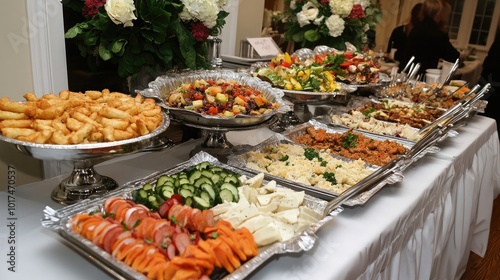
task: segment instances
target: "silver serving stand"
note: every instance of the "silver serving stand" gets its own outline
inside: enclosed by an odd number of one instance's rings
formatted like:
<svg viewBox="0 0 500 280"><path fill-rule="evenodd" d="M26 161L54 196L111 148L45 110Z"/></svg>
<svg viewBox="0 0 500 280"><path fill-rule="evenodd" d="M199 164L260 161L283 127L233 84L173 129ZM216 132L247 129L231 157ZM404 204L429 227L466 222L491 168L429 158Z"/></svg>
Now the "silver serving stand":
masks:
<svg viewBox="0 0 500 280"><path fill-rule="evenodd" d="M193 156L199 152L203 151L217 158L221 161L226 161L228 156L231 154L234 145L228 141L226 134L231 131L241 131L250 130L272 126L278 121L278 115L274 115L262 122L246 126L209 126L205 125L201 122L197 123L182 122L184 125L202 130L202 135L206 138L190 152L190 156Z"/></svg>
<svg viewBox="0 0 500 280"><path fill-rule="evenodd" d="M53 190L51 194L51 198L58 203L65 205L73 204L84 199L99 197L119 187L118 183L112 178L102 175L95 171L94 165L110 159L117 156L130 154L143 151L152 151L174 146L172 141L163 139L157 139L159 135L166 130L170 123L168 115L164 113L162 124L152 132L146 135L130 139L120 141L86 144L68 145L40 144L22 141L5 137L0 134L0 140L12 144L15 149L34 158L41 160L68 161L73 163L73 170L71 174L60 182Z"/></svg>

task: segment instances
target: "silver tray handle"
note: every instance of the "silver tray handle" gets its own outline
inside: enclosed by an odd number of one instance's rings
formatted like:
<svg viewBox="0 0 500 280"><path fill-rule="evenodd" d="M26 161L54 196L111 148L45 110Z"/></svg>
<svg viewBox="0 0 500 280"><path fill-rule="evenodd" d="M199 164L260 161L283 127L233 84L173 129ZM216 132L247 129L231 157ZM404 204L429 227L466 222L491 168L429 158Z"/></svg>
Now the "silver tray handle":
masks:
<svg viewBox="0 0 500 280"><path fill-rule="evenodd" d="M52 229L56 229L59 228L59 223L61 219L60 218L57 211L48 206L47 205L43 211L44 215L41 222L43 227Z"/></svg>

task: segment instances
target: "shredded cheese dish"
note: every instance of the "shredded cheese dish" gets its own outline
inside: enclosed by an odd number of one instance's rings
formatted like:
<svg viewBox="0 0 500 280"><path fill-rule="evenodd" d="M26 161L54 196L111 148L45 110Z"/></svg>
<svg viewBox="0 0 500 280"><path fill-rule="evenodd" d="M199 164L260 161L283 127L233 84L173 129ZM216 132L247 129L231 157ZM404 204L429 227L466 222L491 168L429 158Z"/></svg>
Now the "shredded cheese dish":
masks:
<svg viewBox="0 0 500 280"><path fill-rule="evenodd" d="M313 149L305 149L301 146L288 144L280 144L276 146L270 146L261 151L252 151L245 154L246 160L246 167L252 169L267 173L296 182L320 188L339 194L348 189L364 178L371 174L374 170L367 168L365 163L361 160L346 161L333 157L329 152L317 152Z"/></svg>

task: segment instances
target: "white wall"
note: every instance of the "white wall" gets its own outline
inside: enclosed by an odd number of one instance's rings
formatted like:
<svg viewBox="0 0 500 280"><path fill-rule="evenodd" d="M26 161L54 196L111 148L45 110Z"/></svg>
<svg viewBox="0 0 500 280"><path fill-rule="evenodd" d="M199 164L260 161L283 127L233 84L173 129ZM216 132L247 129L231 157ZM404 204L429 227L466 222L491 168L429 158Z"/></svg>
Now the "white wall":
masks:
<svg viewBox="0 0 500 280"><path fill-rule="evenodd" d="M239 0L239 4L237 22L237 28L235 44L235 54L239 56L240 46L240 41L247 38L253 38L260 37L261 35L262 24L264 12L264 8L265 0Z"/></svg>
<svg viewBox="0 0 500 280"><path fill-rule="evenodd" d="M29 39L27 14L26 9L26 2L18 0L3 0L0 15L1 22L0 27L0 60L2 63L0 67L0 84L2 88L0 95L1 97L6 96L14 100L23 101L23 95L27 92L33 91L33 85ZM7 185L7 170L9 165L14 166L17 171L16 173L17 185L19 185L39 180L42 178L42 161L36 160L17 151L12 147L4 142L0 142L0 190L4 190Z"/></svg>

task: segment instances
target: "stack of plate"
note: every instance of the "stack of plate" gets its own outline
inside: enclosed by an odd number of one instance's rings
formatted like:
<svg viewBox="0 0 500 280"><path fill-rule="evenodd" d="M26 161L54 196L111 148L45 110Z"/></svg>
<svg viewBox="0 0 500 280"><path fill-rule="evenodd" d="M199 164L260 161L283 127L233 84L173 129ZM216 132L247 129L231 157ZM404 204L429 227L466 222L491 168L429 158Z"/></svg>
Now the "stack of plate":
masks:
<svg viewBox="0 0 500 280"><path fill-rule="evenodd" d="M223 62L223 64L222 64L224 68L234 69L243 68L247 68L253 64L253 63L271 61L271 57L267 57L261 58L263 57L253 58L246 58L237 56L229 55L221 55Z"/></svg>

